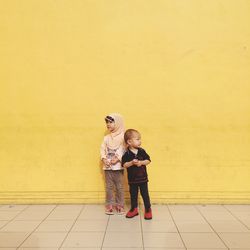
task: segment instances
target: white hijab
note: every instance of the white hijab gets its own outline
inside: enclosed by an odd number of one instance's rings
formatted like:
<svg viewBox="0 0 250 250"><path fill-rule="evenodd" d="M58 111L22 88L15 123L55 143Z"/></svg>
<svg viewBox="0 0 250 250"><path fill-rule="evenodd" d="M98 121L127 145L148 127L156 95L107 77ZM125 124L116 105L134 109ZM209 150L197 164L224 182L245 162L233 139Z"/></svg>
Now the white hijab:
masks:
<svg viewBox="0 0 250 250"><path fill-rule="evenodd" d="M114 131L111 132L109 137L108 138L108 144L109 148L114 149L116 149L122 145L124 141L124 131L125 131L123 119L121 115L116 113L112 113L112 114L107 115L111 117L114 119L115 127Z"/></svg>

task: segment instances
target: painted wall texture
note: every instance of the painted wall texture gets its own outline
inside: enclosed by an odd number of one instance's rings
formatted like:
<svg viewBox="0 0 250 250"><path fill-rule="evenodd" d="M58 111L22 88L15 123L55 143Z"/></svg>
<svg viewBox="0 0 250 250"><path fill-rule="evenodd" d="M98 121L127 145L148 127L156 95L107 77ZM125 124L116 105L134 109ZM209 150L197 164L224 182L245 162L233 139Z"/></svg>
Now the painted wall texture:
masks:
<svg viewBox="0 0 250 250"><path fill-rule="evenodd" d="M119 112L124 116L127 128L135 128L142 132L143 145L151 156L152 162L148 169L150 181L149 185L152 202L175 203L250 203L250 0L156 0L106 0L42 0L1 0L0 19L0 203L99 203L104 201L104 182L99 160L99 147L105 132L104 116L111 112Z"/></svg>

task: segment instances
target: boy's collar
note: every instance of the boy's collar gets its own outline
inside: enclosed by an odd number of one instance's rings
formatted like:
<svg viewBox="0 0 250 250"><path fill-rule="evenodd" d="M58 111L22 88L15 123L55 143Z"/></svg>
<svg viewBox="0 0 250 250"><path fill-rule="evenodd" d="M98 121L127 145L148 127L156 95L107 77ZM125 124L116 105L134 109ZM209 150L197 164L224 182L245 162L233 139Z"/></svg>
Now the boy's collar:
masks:
<svg viewBox="0 0 250 250"><path fill-rule="evenodd" d="M131 153L135 154L129 147L128 149ZM137 150L138 153L140 149L140 148L135 149Z"/></svg>

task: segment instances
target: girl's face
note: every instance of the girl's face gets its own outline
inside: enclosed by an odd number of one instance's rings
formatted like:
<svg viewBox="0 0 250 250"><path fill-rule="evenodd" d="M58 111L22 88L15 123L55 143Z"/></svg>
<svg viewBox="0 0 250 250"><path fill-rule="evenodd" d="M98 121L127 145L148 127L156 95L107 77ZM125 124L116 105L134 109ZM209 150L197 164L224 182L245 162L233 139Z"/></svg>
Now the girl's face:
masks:
<svg viewBox="0 0 250 250"><path fill-rule="evenodd" d="M115 122L107 121L106 120L106 125L108 130L111 132L113 132L115 129Z"/></svg>
<svg viewBox="0 0 250 250"><path fill-rule="evenodd" d="M136 149L140 147L141 145L141 138L140 134L135 133L132 138L128 140L128 145L133 148L137 148Z"/></svg>

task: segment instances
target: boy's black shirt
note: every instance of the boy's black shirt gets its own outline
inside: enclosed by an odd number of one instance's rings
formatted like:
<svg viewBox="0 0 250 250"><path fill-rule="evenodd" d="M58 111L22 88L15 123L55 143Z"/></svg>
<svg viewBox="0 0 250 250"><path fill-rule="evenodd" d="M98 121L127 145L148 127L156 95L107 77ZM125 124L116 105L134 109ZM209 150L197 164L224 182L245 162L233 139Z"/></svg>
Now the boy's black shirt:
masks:
<svg viewBox="0 0 250 250"><path fill-rule="evenodd" d="M128 168L127 167L128 179L129 184L133 184L140 183L148 182L148 178L146 166L144 165L143 165L139 167L135 165L134 165ZM129 162L135 159L137 159L141 161L146 160L152 161L150 159L150 157L143 148L138 148L138 150L137 154L135 154L129 149L125 152L122 158L122 166L127 162Z"/></svg>

